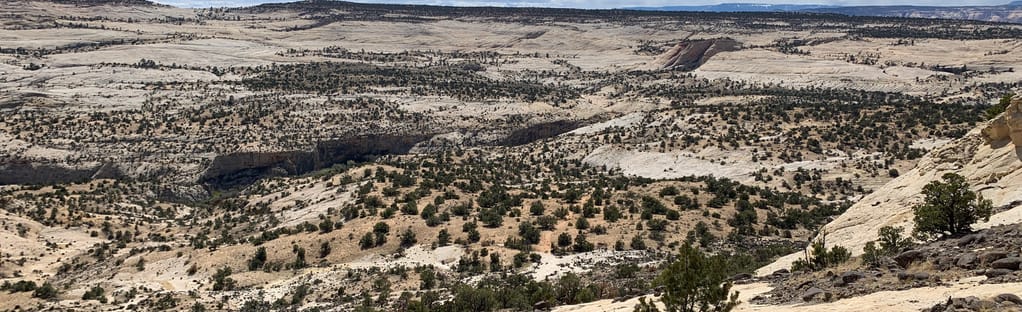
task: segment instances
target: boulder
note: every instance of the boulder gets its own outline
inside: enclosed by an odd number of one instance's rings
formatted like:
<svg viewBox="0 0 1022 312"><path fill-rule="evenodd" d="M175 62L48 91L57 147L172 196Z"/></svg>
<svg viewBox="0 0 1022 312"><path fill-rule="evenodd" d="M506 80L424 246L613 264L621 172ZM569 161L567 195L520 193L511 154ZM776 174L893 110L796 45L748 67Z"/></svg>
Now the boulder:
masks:
<svg viewBox="0 0 1022 312"><path fill-rule="evenodd" d="M1007 252L997 250L999 251L991 251L985 252L979 256L980 261L985 264L988 264L1000 259L1007 257Z"/></svg>
<svg viewBox="0 0 1022 312"><path fill-rule="evenodd" d="M913 278L917 280L926 280L930 279L930 274L925 272L920 272L913 274Z"/></svg>
<svg viewBox="0 0 1022 312"><path fill-rule="evenodd" d="M936 259L935 264L936 264L935 268L940 271L944 271L949 269L956 264L956 260L954 257L948 256L940 256Z"/></svg>
<svg viewBox="0 0 1022 312"><path fill-rule="evenodd" d="M845 282L839 277L833 277L831 280L833 286L838 287L844 287L848 285L849 284Z"/></svg>
<svg viewBox="0 0 1022 312"><path fill-rule="evenodd" d="M985 239L985 235L980 233L976 233L978 234L973 234L967 235L963 237L958 240L958 246L962 247L970 245L976 243L982 243Z"/></svg>
<svg viewBox="0 0 1022 312"><path fill-rule="evenodd" d="M1010 274L1014 271L1007 269L989 269L985 271L984 275L989 278L992 278L1009 274Z"/></svg>
<svg viewBox="0 0 1022 312"><path fill-rule="evenodd" d="M866 276L864 274L858 271L850 271L843 273L841 276L841 280L845 283L853 283Z"/></svg>
<svg viewBox="0 0 1022 312"><path fill-rule="evenodd" d="M914 278L914 275L907 272L902 271L897 273L897 278L900 280L908 280Z"/></svg>
<svg viewBox="0 0 1022 312"><path fill-rule="evenodd" d="M1006 293L1005 294L1001 294L996 296L993 300L999 303L1006 302L1010 302L1018 305L1022 305L1022 298L1014 294Z"/></svg>
<svg viewBox="0 0 1022 312"><path fill-rule="evenodd" d="M965 309L970 305L979 300L978 298L971 296L967 298L953 298L949 300L948 306L956 308Z"/></svg>
<svg viewBox="0 0 1022 312"><path fill-rule="evenodd" d="M975 268L978 258L974 253L966 253L959 256L955 264L957 266L961 268L970 269Z"/></svg>
<svg viewBox="0 0 1022 312"><path fill-rule="evenodd" d="M738 281L751 279L753 277L751 274L747 273L740 273L730 278L732 279L729 280L734 281Z"/></svg>
<svg viewBox="0 0 1022 312"><path fill-rule="evenodd" d="M968 308L974 311L992 311L996 310L997 303L991 300L976 300L970 302Z"/></svg>
<svg viewBox="0 0 1022 312"><path fill-rule="evenodd" d="M1008 257L1001 259L997 260L990 263L990 267L996 269L1001 269L1018 270L1020 265L1022 262L1022 258L1016 257Z"/></svg>
<svg viewBox="0 0 1022 312"><path fill-rule="evenodd" d="M825 292L824 290L817 287L812 287L806 291L802 296L803 301L811 301L818 296L825 296Z"/></svg>
<svg viewBox="0 0 1022 312"><path fill-rule="evenodd" d="M903 252L894 257L894 260L902 267L906 267L913 262L914 262L923 258L923 253L918 250L909 250L904 252Z"/></svg>

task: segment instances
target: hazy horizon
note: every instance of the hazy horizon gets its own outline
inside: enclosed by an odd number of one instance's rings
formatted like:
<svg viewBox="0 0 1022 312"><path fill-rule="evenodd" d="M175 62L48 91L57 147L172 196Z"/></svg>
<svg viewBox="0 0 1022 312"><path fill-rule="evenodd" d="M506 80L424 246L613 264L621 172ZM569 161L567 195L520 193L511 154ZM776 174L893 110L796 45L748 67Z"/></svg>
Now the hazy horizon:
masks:
<svg viewBox="0 0 1022 312"><path fill-rule="evenodd" d="M996 0L968 0L951 3L947 1L929 0L888 1L880 0L850 0L830 1L808 0L771 0L749 1L695 1L649 0L634 1L612 0L379 0L375 1L352 1L364 3L438 5L449 6L486 6L509 7L537 7L599 9L637 7L688 6L715 5L725 3L785 4L801 4L847 6L874 6L901 5L934 6L998 5L1006 4L1012 1ZM159 3L182 7L226 7L249 6L267 3L296 2L285 0L152 0Z"/></svg>

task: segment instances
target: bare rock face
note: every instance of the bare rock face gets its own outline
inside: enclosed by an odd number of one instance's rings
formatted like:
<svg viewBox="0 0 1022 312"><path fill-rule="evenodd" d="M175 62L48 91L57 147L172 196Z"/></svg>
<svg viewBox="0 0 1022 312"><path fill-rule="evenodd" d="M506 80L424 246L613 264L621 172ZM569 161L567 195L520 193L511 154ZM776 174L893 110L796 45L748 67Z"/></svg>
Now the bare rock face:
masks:
<svg viewBox="0 0 1022 312"><path fill-rule="evenodd" d="M694 70L706 62L709 58L718 53L736 50L739 43L731 39L708 39L704 40L698 40L684 41L669 50L661 56L658 62L664 69L669 68L683 70Z"/></svg>
<svg viewBox="0 0 1022 312"><path fill-rule="evenodd" d="M982 130L985 139L989 143L993 143L1008 139L1016 146L1022 146L1022 98L1016 97L1011 102L1006 108L1004 113L991 121L989 126Z"/></svg>

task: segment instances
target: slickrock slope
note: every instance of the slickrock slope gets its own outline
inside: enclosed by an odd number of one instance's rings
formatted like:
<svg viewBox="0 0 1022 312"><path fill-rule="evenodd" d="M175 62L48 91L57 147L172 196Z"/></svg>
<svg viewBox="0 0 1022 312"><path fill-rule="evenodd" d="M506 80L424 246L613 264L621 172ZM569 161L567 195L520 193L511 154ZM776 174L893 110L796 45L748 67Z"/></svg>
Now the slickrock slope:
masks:
<svg viewBox="0 0 1022 312"><path fill-rule="evenodd" d="M993 202L994 213L989 222L978 224L976 228L986 228L996 225L1022 222L1022 144L1022 100L1016 98L1007 108L1005 113L971 131L965 136L931 152L923 158L915 168L866 196L833 221L823 227L821 233L826 233L827 244L845 246L855 255L861 254L865 243L877 239L877 230L884 226L903 226L909 233L912 229L913 207L923 201L922 190L925 185L940 178L945 173L954 172L966 177L974 189ZM799 258L801 254L792 254L756 271L761 275L769 274L778 269L790 267L791 262Z"/></svg>

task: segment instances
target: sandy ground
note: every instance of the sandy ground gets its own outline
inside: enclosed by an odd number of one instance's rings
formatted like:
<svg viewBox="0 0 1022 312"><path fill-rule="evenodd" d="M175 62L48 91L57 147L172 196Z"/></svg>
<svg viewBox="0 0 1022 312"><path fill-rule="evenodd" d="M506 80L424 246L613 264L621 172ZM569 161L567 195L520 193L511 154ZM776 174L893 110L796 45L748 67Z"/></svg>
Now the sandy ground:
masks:
<svg viewBox="0 0 1022 312"><path fill-rule="evenodd" d="M76 229L49 227L34 221L16 216L3 212L0 216L0 221L3 225L0 229L0 252L5 260L19 259L23 257L27 260L23 266L4 265L3 272L7 272L9 269L20 273L24 277L13 279L14 281L23 279L39 281L48 276L64 263L75 256L85 252L95 244L106 240L96 237L91 237L87 232ZM16 224L22 224L27 230L25 237L18 236ZM55 248L47 248L42 242L49 242L54 244Z"/></svg>
<svg viewBox="0 0 1022 312"><path fill-rule="evenodd" d="M901 291L883 291L859 297L844 299L828 303L787 305L768 306L764 305L754 305L746 303L752 297L769 291L770 287L765 283L755 283L735 286L734 290L739 291L739 299L742 303L734 311L738 312L743 311L776 312L787 311L832 311L855 312L894 311L917 311L945 301L950 297L960 297L975 296L981 298L987 298L1005 293L1022 293L1022 283L992 284L979 284L978 278L948 286L915 288ZM639 298L633 298L622 302L614 302L610 300L602 300L585 304L558 307L552 311L560 312L632 311Z"/></svg>
<svg viewBox="0 0 1022 312"><path fill-rule="evenodd" d="M758 165L741 162L732 162L724 164L698 158L701 156L705 158L714 152L711 147L696 155L686 152L650 152L630 150L615 146L600 146L582 160L586 163L596 167L620 168L623 174L658 179L664 179L691 176L713 175L719 177L724 177L740 181L749 179L750 175L759 169Z"/></svg>
<svg viewBox="0 0 1022 312"><path fill-rule="evenodd" d="M269 203L269 208L278 213L280 224L275 228L292 227L307 222L316 224L320 222L320 216L326 216L331 208L337 210L352 202L354 192L358 185L354 184L344 185L330 185L325 181L304 181L296 179L298 186L289 187L288 189L249 199L249 204L262 203ZM294 181L288 185L296 185Z"/></svg>

